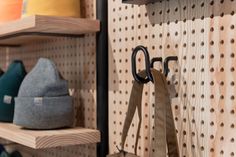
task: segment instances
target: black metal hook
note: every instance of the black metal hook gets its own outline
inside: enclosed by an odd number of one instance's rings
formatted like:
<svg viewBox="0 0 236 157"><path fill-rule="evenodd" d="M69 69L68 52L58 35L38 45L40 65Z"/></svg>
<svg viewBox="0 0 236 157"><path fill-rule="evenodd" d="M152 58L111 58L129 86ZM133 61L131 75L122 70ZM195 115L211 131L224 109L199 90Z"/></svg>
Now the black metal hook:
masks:
<svg viewBox="0 0 236 157"><path fill-rule="evenodd" d="M149 83L147 82L151 81L153 82L153 78L151 73L150 64L150 59L149 54L147 50L147 48L144 48L146 47L139 45L141 46L137 46L134 50L132 54L131 63L132 61L132 73L135 80L140 83ZM136 58L137 54L139 51L143 52L145 57L145 66L147 77L148 78L143 78L138 75L136 69Z"/></svg>
<svg viewBox="0 0 236 157"><path fill-rule="evenodd" d="M154 68L154 63L157 62L161 62L162 64L162 57L154 57L156 58L152 58L151 61L150 67L153 68Z"/></svg>
<svg viewBox="0 0 236 157"><path fill-rule="evenodd" d="M176 56L168 56L170 57L166 57L166 59L164 61L164 73L166 77L167 77L170 70L169 69L169 62L172 61L178 61L178 57Z"/></svg>
<svg viewBox="0 0 236 157"><path fill-rule="evenodd" d="M149 83L147 82L152 81L153 83L153 78L151 72L151 68L154 68L154 63L157 62L161 62L161 64L163 60L162 57L156 57L151 60L151 64L150 61L150 59L148 51L146 47L139 45L141 46L137 46L133 51L131 60L132 64L132 73L135 80L140 83ZM140 77L137 73L136 68L136 59L137 53L140 51L144 53L145 61L145 65L146 73L147 77L145 78ZM176 56L169 56L165 58L164 63L164 75L167 77L170 70L169 69L169 62L172 61L178 61L178 57Z"/></svg>

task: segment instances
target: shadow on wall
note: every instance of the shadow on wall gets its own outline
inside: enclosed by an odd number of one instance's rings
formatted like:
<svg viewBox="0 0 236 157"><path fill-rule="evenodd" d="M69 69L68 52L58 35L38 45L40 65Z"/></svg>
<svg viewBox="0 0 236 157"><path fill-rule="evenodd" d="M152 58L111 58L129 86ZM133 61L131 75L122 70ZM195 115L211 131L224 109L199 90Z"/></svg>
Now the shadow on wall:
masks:
<svg viewBox="0 0 236 157"><path fill-rule="evenodd" d="M112 52L112 48L111 41L107 42L109 43L109 51L108 49L109 55L109 64L108 62L109 68L109 91L112 90L110 91L115 91L119 89L119 84L116 82L119 82L119 77L117 71L118 71L117 66L115 63L115 61L114 54L110 52Z"/></svg>
<svg viewBox="0 0 236 157"><path fill-rule="evenodd" d="M221 3L221 5L216 4L213 0L198 1L188 0L162 0L164 1L157 2L153 4L149 4L145 6L147 11L148 17L150 21L151 24L160 24L166 23L168 24L172 22L178 23L180 21L186 22L187 20L191 20L193 21L197 19L201 19L203 20L206 18L212 18L218 16L223 16L229 14L234 14L234 5L230 5L230 4L231 3L223 1L219 2L216 3Z"/></svg>

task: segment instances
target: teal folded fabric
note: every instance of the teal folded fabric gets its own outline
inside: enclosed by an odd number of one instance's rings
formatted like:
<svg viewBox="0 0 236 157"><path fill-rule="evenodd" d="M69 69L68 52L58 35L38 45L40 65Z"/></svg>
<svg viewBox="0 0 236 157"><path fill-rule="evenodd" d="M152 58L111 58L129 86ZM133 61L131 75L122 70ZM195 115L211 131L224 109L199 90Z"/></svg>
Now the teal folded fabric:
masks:
<svg viewBox="0 0 236 157"><path fill-rule="evenodd" d="M0 145L0 154L5 151L5 147L1 144Z"/></svg>
<svg viewBox="0 0 236 157"><path fill-rule="evenodd" d="M19 153L21 152L15 151L9 154L7 151L3 151L0 153L0 157L21 157L23 156Z"/></svg>
<svg viewBox="0 0 236 157"><path fill-rule="evenodd" d="M13 121L14 111L14 106L15 102L14 101L14 97L16 97L18 93L19 88L26 74L26 71L22 61L21 61L16 60L12 62L8 69L0 78L0 121L8 122L12 122Z"/></svg>
<svg viewBox="0 0 236 157"><path fill-rule="evenodd" d="M3 151L0 155L0 157L11 157L10 154L9 154L5 151Z"/></svg>

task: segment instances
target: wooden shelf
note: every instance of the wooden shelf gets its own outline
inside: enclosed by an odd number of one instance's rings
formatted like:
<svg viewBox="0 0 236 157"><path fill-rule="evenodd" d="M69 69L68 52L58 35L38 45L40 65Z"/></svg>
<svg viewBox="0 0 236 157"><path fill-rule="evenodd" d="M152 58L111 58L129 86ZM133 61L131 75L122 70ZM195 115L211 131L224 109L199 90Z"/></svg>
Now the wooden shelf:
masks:
<svg viewBox="0 0 236 157"><path fill-rule="evenodd" d="M0 123L0 137L7 140L26 146L36 149L47 148L57 147L62 146L66 146L83 144L87 144L96 143L100 142L100 132L96 130L81 128L72 128L56 130L48 130L44 131L38 130L29 130L21 129L20 127L13 124L5 123Z"/></svg>
<svg viewBox="0 0 236 157"><path fill-rule="evenodd" d="M10 22L0 26L0 45L20 45L28 43L37 40L52 38L56 36L60 36L77 37L84 34L89 33L98 32L100 29L100 22L97 20L92 20L80 18L63 17L43 16L35 15L37 16L31 16L14 21Z"/></svg>

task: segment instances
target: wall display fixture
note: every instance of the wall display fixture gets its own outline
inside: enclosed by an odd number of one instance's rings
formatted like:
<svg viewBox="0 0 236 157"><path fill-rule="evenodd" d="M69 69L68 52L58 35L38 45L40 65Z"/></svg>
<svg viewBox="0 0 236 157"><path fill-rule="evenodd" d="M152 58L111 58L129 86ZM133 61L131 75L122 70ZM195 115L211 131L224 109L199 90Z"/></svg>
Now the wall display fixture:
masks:
<svg viewBox="0 0 236 157"><path fill-rule="evenodd" d="M117 152L116 145L122 143L120 139L126 113L128 106L129 97L133 82L133 78L131 64L131 54L137 45L142 45L146 47L151 58L162 57L163 61L169 56L178 56L178 62L174 61L169 62L169 72L167 78L172 99L172 112L173 112L179 146L179 156L184 157L234 157L236 153L235 148L235 141L236 137L235 124L236 120L235 116L236 94L235 86L236 76L235 66L236 40L236 0L204 0L200 1L184 0L179 1L173 0L164 0L146 5L132 5L123 3L119 0L113 0L109 2L109 97L109 146L110 154ZM142 105L142 125L140 130L140 134L137 155L143 157L149 157L152 152L156 152L159 148L150 146L150 139L159 141L157 137L149 137L155 127L153 117L154 105L154 91L150 82L150 86L144 86ZM136 114L129 131L125 145L125 150L133 153L138 123L138 114ZM145 69L145 57L143 53L138 53L136 57L136 67L137 72ZM164 69L160 62L155 62L154 68L163 71Z"/></svg>
<svg viewBox="0 0 236 157"><path fill-rule="evenodd" d="M23 18L16 21L10 22L0 26L0 67L5 71L11 62L16 59L23 61L27 72L30 72L40 57L47 58L53 61L61 74L68 82L69 90L74 92L73 100L74 104L74 123L72 128L68 128L49 130L29 130L13 124L5 123L0 123L0 137L13 142L8 145L9 149L19 150L23 157L66 157L64 156L76 157L97 156L97 145L101 140L101 134L97 127L97 104L96 97L97 93L96 86L96 34L100 29L100 22L96 18L96 5L95 0L81 0L82 18L45 16L35 15Z"/></svg>
<svg viewBox="0 0 236 157"><path fill-rule="evenodd" d="M139 81L139 85L143 85L143 94L137 97L141 100L141 125L138 118L140 114L135 111L126 139L122 146L125 151L140 157L152 157L160 148L151 143L157 143L161 138L155 135L155 129L160 129L156 124L155 117L156 95L152 70L157 69L166 82L171 102L171 106L178 145L179 157L236 157L235 143L236 137L236 106L236 90L235 86L236 78L236 0L154 0L80 0L81 17L61 17L38 15L30 15L24 18L12 21L12 16L6 20L11 21L0 25L0 68L2 69L0 79L8 72L8 68L14 60L20 60L24 63L25 71L29 73L40 58L47 58L53 61L58 71L68 82L68 90L73 93L73 122L73 127L60 129L46 130L29 130L15 124L0 122L0 138L7 139L6 150L17 150L24 157L104 157L108 154L116 154L120 148L123 128L129 105L130 96L133 83ZM138 44L144 47L139 50L131 57ZM141 132L136 143L136 135L139 127ZM145 68L148 72L144 76L140 74ZM134 152L136 146L138 151ZM6 102L10 99L6 97Z"/></svg>

